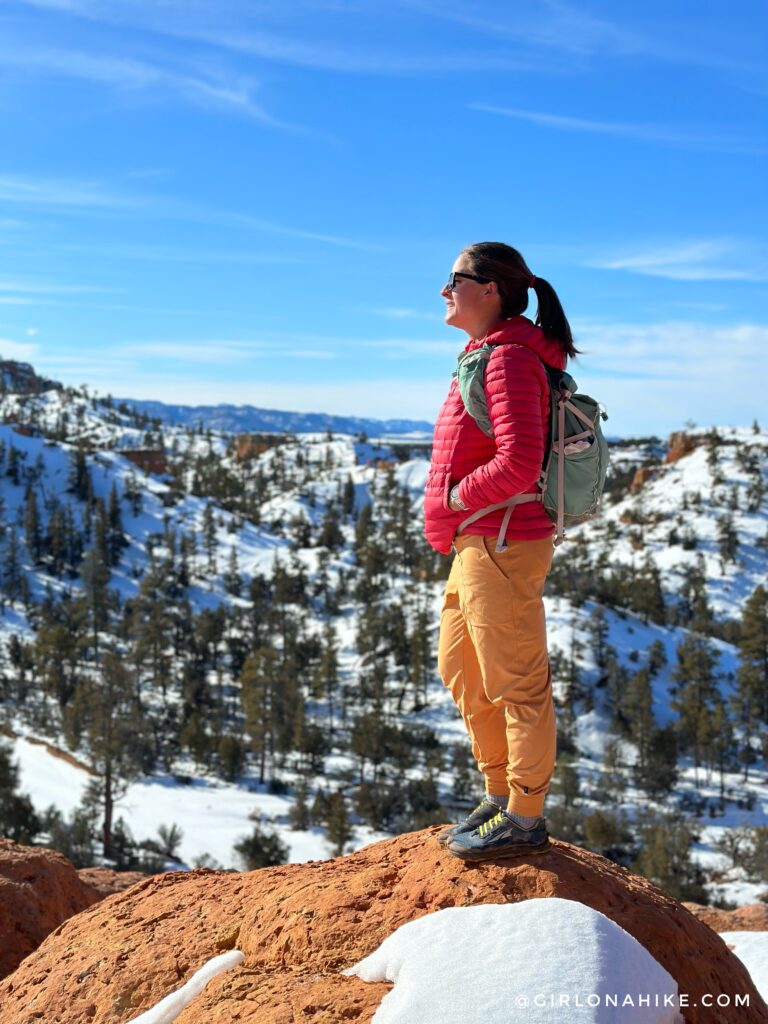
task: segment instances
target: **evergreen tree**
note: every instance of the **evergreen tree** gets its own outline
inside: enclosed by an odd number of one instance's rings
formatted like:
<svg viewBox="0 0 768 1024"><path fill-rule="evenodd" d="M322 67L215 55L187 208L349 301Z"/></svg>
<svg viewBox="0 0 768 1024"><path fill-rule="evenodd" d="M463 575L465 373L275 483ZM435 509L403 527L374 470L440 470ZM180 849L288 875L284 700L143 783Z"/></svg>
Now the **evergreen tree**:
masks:
<svg viewBox="0 0 768 1024"><path fill-rule="evenodd" d="M97 780L95 792L104 817L101 831L104 857L111 857L113 815L115 802L124 791L127 784L140 768L141 758L138 742L142 732L142 724L131 696L130 678L121 656L115 650L105 650L98 677L88 679L89 701L86 732L91 759Z"/></svg>
<svg viewBox="0 0 768 1024"><path fill-rule="evenodd" d="M729 563L735 564L739 546L739 536L735 526L733 514L729 512L719 518L717 524L718 548L723 569Z"/></svg>
<svg viewBox="0 0 768 1024"><path fill-rule="evenodd" d="M21 583L24 576L21 565L21 555L17 533L14 527L10 526L8 530L8 537L6 545L5 560L3 568L3 585L0 591L3 597L7 596L12 600L19 597L21 593Z"/></svg>
<svg viewBox="0 0 768 1024"><path fill-rule="evenodd" d="M708 898L704 884L703 872L691 856L690 849L692 843L698 840L698 835L692 824L681 818L668 818L648 816L641 823L639 833L641 849L632 869L651 880L670 896L681 901L706 903Z"/></svg>
<svg viewBox="0 0 768 1024"><path fill-rule="evenodd" d="M643 667L630 678L623 706L629 726L629 735L637 750L637 760L635 766L635 773L641 785L649 766L653 736L657 726L653 710L653 697L649 670Z"/></svg>
<svg viewBox="0 0 768 1024"><path fill-rule="evenodd" d="M30 486L27 490L24 505L23 520L26 546L32 561L35 565L40 565L42 553L42 531L35 489Z"/></svg>
<svg viewBox="0 0 768 1024"><path fill-rule="evenodd" d="M353 835L349 820L349 817L344 796L339 789L330 794L327 800L325 821L327 836L335 855L340 857L344 852L344 848Z"/></svg>
<svg viewBox="0 0 768 1024"><path fill-rule="evenodd" d="M69 491L73 493L79 501L89 504L92 499L93 493L92 482L86 458L85 450L79 445L73 453L73 460L70 467L68 486Z"/></svg>
<svg viewBox="0 0 768 1024"><path fill-rule="evenodd" d="M760 709L760 715L763 721L768 724L768 592L763 585L759 585L745 603L742 618L739 644L740 670L749 680L749 684L754 690Z"/></svg>
<svg viewBox="0 0 768 1024"><path fill-rule="evenodd" d="M245 715L245 729L250 738L251 749L258 758L259 772L259 782L264 783L268 759L274 759L277 712L279 678L277 653L272 649L261 647L254 651L244 662L240 678L241 699Z"/></svg>
<svg viewBox="0 0 768 1024"><path fill-rule="evenodd" d="M28 796L19 793L19 768L12 760L12 750L9 744L0 741L0 835L15 842L28 845L33 842L41 826Z"/></svg>
<svg viewBox="0 0 768 1024"><path fill-rule="evenodd" d="M114 481L110 491L107 515L107 548L108 564L114 566L118 564L123 550L127 543L122 523L120 502Z"/></svg>
<svg viewBox="0 0 768 1024"><path fill-rule="evenodd" d="M691 631L676 649L678 663L671 676L678 684L670 705L679 715L676 727L683 749L693 753L695 768L701 764L706 725L706 715L718 697L716 669L718 662L717 654L707 638Z"/></svg>
<svg viewBox="0 0 768 1024"><path fill-rule="evenodd" d="M106 629L108 622L108 615L110 600L107 585L110 578L110 571L104 560L104 551L97 543L86 554L81 567L85 605L90 623L94 654L98 658L99 648L99 634Z"/></svg>
<svg viewBox="0 0 768 1024"><path fill-rule="evenodd" d="M311 813L307 802L309 789L307 782L302 779L297 785L295 790L293 802L288 812L288 820L293 830L305 831L309 829L311 824Z"/></svg>
<svg viewBox="0 0 768 1024"><path fill-rule="evenodd" d="M254 819L256 822L250 835L242 838L239 842L234 845L234 849L240 856L244 863L247 870L251 871L266 867L279 865L287 862L289 854L289 849L282 841L274 828L265 824L259 819Z"/></svg>
<svg viewBox="0 0 768 1024"><path fill-rule="evenodd" d="M225 590L232 596L239 597L242 591L243 581L240 572L238 563L236 547L233 545L230 549L230 553L228 567L223 579Z"/></svg>

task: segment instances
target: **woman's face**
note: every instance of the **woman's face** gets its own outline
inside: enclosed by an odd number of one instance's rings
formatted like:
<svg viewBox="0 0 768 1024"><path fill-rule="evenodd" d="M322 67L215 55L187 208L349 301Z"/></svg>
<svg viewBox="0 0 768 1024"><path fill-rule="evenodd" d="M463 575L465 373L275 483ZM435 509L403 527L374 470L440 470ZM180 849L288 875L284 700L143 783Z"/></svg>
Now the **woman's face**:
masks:
<svg viewBox="0 0 768 1024"><path fill-rule="evenodd" d="M495 283L480 283L468 277L456 277L454 289L450 290L447 284L442 288L441 293L446 302L445 323L464 330L474 337L478 325L497 319L500 311L500 300ZM466 256L460 255L454 263L452 269L455 274L473 274L472 270Z"/></svg>

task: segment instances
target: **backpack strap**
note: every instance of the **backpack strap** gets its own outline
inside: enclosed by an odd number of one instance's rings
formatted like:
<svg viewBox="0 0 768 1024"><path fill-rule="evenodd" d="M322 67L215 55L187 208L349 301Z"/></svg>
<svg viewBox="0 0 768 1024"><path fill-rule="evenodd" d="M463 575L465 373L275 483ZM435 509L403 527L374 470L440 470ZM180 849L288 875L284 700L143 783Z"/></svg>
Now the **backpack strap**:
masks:
<svg viewBox="0 0 768 1024"><path fill-rule="evenodd" d="M496 552L504 551L507 546L505 536L513 509L519 504L542 500L542 493L524 493L515 495L509 499L483 508L473 513L461 522L456 530L457 536L468 526L491 512L505 508L506 510L497 539Z"/></svg>

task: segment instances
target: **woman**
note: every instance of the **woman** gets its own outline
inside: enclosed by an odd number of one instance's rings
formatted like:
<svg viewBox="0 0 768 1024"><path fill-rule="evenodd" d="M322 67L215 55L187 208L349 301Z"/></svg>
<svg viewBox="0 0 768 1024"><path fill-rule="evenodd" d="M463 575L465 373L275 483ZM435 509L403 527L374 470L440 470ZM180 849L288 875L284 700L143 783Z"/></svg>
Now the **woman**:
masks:
<svg viewBox="0 0 768 1024"><path fill-rule="evenodd" d="M431 467L425 490L425 533L430 544L441 553L456 551L442 606L438 660L439 673L463 716L478 766L485 778L486 797L464 822L441 833L438 839L451 853L465 860L481 860L544 852L550 844L542 813L555 762L556 724L547 651L543 591L553 554L553 523L537 498L549 423L549 383L543 363L560 370L576 352L568 323L553 287L532 273L518 251L502 243L487 242L470 245L459 256L441 293L446 301L445 322L468 333L466 352L484 345L493 345L485 373L484 387L493 438L484 433L466 409L455 379L436 422ZM536 324L524 316L531 288L539 301ZM499 504L521 494L510 515Z"/></svg>

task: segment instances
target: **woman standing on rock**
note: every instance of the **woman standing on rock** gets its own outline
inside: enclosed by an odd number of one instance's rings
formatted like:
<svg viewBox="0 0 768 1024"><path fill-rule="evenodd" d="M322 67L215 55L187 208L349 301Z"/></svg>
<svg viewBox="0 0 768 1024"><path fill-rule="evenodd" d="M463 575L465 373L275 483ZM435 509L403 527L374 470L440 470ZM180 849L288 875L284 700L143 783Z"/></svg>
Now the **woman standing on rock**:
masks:
<svg viewBox="0 0 768 1024"><path fill-rule="evenodd" d="M465 860L481 860L544 852L550 843L542 811L555 763L556 730L542 593L553 555L553 523L538 500L537 482L542 471L550 412L550 388L544 364L560 370L576 354L569 325L553 287L533 275L519 252L503 243L486 242L469 245L456 260L442 294L446 302L445 322L468 333L467 352L491 345L483 386L491 437L483 431L465 406L458 382L454 380L436 422L431 466L425 489L425 533L430 545L443 554L456 551L441 610L438 669L463 717L479 769L485 777L486 797L464 822L441 833L438 839L451 853ZM539 301L536 324L523 315L531 288Z"/></svg>

